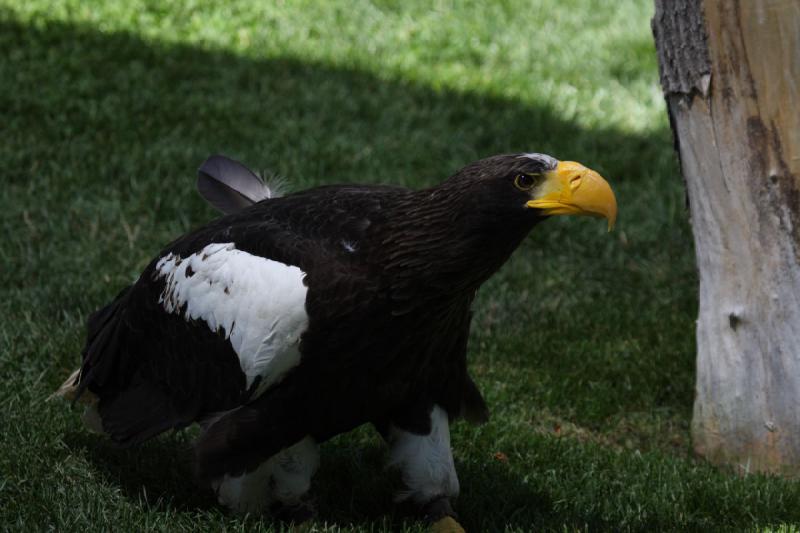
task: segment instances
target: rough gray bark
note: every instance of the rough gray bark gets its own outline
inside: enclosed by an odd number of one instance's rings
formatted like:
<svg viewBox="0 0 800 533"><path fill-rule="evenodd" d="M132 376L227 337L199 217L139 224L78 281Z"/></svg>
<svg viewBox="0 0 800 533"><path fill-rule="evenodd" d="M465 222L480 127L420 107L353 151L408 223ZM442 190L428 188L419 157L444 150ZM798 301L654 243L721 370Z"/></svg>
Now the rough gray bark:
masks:
<svg viewBox="0 0 800 533"><path fill-rule="evenodd" d="M697 334L697 382L692 431L695 451L714 462L738 464L742 471L766 471L800 475L800 3L796 0L657 0L653 25L663 86L689 200L700 280Z"/></svg>

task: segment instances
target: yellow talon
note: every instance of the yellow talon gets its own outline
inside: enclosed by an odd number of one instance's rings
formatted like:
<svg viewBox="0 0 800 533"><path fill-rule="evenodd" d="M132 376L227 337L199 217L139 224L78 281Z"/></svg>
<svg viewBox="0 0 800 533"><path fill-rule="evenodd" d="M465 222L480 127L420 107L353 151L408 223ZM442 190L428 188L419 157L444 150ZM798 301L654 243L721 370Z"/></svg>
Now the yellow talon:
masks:
<svg viewBox="0 0 800 533"><path fill-rule="evenodd" d="M432 524L431 529L432 533L465 533L465 531L461 525L453 518L449 516L445 516L445 517L439 520Z"/></svg>

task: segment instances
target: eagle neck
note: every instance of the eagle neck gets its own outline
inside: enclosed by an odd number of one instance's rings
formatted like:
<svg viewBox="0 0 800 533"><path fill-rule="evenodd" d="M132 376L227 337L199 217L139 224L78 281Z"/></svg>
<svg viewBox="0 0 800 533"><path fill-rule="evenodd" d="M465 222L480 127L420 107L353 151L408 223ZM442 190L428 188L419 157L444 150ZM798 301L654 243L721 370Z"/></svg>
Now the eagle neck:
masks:
<svg viewBox="0 0 800 533"><path fill-rule="evenodd" d="M502 266L536 223L536 219L515 213L494 212L485 209L478 203L466 200L456 192L444 190L440 187L417 192L399 205L391 218L394 222L390 238L384 244L388 253L385 271L389 276L393 290L405 295L413 294L416 301L429 301L433 299L450 299L473 294L475 290Z"/></svg>

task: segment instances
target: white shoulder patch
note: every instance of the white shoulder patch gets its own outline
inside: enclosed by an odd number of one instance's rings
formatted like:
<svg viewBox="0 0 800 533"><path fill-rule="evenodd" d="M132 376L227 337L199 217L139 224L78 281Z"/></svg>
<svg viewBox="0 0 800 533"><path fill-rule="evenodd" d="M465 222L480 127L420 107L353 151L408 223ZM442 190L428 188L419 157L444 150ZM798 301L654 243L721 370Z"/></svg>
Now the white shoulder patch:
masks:
<svg viewBox="0 0 800 533"><path fill-rule="evenodd" d="M236 249L234 243L212 243L198 252L183 258L171 253L161 258L156 265L156 277L164 279L166 284L158 301L168 313L180 314L187 319L204 321L212 331L223 330L239 358L249 388L257 376L262 376L256 394L260 393L283 377L287 371L299 363L300 357L298 348L300 337L307 328L308 318L305 308L307 289L303 282L305 273L297 267L250 254Z"/></svg>

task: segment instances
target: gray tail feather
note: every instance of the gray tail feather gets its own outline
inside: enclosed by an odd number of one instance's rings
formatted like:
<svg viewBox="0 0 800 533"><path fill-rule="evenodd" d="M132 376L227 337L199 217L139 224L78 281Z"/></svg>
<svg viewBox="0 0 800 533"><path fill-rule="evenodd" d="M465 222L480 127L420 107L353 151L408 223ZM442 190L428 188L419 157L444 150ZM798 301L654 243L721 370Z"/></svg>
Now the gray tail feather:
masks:
<svg viewBox="0 0 800 533"><path fill-rule="evenodd" d="M198 168L197 188L202 197L211 205L225 214L230 214L241 210L260 201L278 196L275 186L270 186L255 173L241 163L221 155L212 155Z"/></svg>

